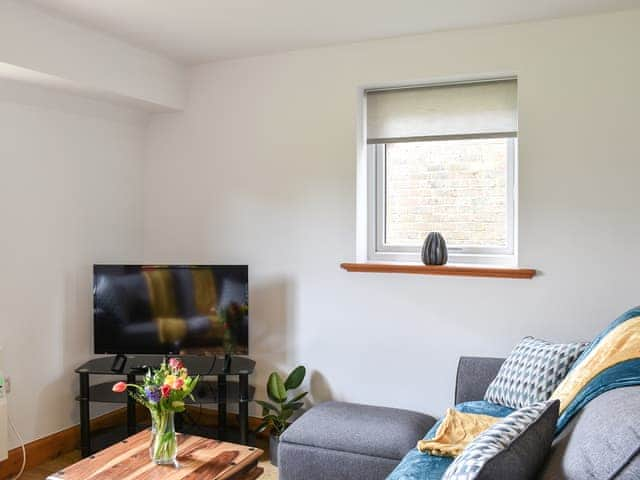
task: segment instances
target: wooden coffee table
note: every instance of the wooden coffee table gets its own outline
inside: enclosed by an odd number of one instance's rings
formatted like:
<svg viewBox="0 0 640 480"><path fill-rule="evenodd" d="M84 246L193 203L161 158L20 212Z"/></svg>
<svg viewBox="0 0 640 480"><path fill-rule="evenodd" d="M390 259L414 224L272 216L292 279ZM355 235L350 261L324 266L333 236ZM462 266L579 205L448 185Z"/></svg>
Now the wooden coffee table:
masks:
<svg viewBox="0 0 640 480"><path fill-rule="evenodd" d="M150 430L145 430L47 477L47 480L255 480L263 473L263 469L257 466L258 459L263 453L261 449L190 435L178 435L178 457L179 469L172 466L160 466L152 463L149 456Z"/></svg>

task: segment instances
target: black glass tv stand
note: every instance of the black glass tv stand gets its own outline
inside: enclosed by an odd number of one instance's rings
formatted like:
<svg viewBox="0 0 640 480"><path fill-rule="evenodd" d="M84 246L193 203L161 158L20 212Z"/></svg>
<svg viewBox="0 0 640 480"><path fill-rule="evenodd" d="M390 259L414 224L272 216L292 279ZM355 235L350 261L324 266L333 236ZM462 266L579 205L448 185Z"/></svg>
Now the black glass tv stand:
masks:
<svg viewBox="0 0 640 480"><path fill-rule="evenodd" d="M254 388L249 385L249 376L254 372L255 362L247 357L233 356L220 357L204 356L180 356L190 375L200 375L200 381L193 393L194 399L186 399L186 405L217 405L217 439L227 440L227 405L238 403L239 443L247 445L249 440L248 404L253 398ZM146 372L146 367L158 367L166 357L159 355L129 355L124 360L118 360L113 356L95 358L78 367L75 371L79 377L80 391L76 398L79 403L80 411L81 451L83 458L93 453L90 423L90 404L94 402L127 405L126 436L135 434L137 430L136 403L130 396L112 391L113 384L120 380L124 380L128 383L136 383ZM105 375L120 377L107 382L91 384L90 379L91 375ZM237 381L226 377L237 377ZM122 362L121 368L116 362Z"/></svg>

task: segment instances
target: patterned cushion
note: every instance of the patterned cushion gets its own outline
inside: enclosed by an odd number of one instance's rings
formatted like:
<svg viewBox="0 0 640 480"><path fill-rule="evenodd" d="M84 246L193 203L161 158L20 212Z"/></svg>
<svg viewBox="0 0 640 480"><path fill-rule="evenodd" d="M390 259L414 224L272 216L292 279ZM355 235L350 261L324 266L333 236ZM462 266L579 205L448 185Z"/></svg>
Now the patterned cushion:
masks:
<svg viewBox="0 0 640 480"><path fill-rule="evenodd" d="M536 402L548 400L553 392L568 372L572 365L587 345L583 343L555 344L531 337L525 337L512 351L501 367L496 377L489 386L485 394L484 400L514 408L520 408Z"/></svg>
<svg viewBox="0 0 640 480"><path fill-rule="evenodd" d="M559 400L550 402L539 402L515 411L482 433L466 447L462 453L454 460L444 473L442 480L470 480L515 479L522 480L533 479L544 462L552 442L559 409Z"/></svg>

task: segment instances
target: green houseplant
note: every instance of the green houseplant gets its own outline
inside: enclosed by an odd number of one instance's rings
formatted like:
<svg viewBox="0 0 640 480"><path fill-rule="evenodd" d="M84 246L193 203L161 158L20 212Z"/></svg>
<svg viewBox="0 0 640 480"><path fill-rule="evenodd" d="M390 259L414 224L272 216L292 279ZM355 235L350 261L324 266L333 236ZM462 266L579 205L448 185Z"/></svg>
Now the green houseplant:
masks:
<svg viewBox="0 0 640 480"><path fill-rule="evenodd" d="M262 408L263 419L257 429L257 433L268 429L270 432L270 459L272 464L277 466L277 452L280 436L289 425L292 415L303 406L302 400L309 392L303 392L290 397L290 393L300 387L306 374L306 370L304 366L298 366L291 371L284 381L278 372L272 372L268 379L266 388L269 401L255 400Z"/></svg>

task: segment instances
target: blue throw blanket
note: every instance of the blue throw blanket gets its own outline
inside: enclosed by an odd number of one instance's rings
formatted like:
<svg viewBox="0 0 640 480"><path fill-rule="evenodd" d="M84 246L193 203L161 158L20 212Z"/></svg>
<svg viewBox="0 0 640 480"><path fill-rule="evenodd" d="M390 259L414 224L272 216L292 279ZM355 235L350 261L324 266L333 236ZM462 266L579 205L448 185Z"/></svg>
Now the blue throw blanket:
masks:
<svg viewBox="0 0 640 480"><path fill-rule="evenodd" d="M416 448L411 449L401 462L387 478L387 480L440 480L446 470L453 460L451 457L443 457L422 453ZM504 417L513 411L513 409L484 401L473 401L459 404L455 407L459 412L481 414L499 417ZM423 438L428 439L433 438L442 420L439 420L426 434Z"/></svg>

